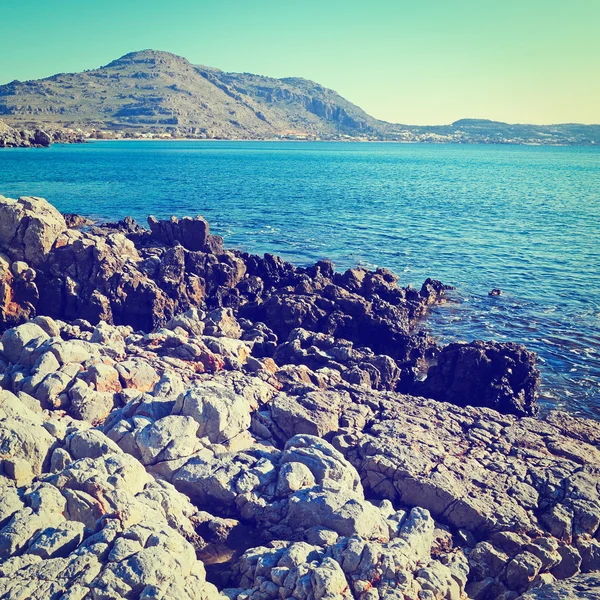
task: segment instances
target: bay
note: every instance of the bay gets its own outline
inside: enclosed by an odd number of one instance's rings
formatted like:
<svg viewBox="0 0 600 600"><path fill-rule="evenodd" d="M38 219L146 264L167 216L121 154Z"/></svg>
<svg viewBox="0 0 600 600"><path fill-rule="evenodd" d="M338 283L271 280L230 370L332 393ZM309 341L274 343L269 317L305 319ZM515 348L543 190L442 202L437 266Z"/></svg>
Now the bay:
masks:
<svg viewBox="0 0 600 600"><path fill-rule="evenodd" d="M201 214L210 221L213 232L224 236L227 245L258 253L273 252L299 265L330 257L339 270L358 265L387 267L399 274L401 285L419 285L428 276L456 286L451 302L435 309L422 326L442 341L484 339L521 342L538 353L543 377L542 406L600 418L600 148L484 145L300 142L114 141L53 147L44 150L0 149L0 193L7 196L32 195L45 197L61 210L113 221L129 215L143 222L148 214L163 217ZM489 289L502 288L501 297L488 297Z"/></svg>

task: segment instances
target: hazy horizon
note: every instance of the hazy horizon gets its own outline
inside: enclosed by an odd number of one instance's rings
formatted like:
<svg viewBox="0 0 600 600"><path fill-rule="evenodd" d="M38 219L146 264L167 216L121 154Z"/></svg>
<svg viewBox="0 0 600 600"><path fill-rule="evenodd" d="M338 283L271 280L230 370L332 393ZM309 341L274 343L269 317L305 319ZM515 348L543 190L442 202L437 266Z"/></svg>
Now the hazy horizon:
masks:
<svg viewBox="0 0 600 600"><path fill-rule="evenodd" d="M105 0L101 6L83 5L67 0L52 3L30 0L26 6L10 0L3 9L6 57L0 63L0 83L45 78L61 72L76 72L98 68L129 52L150 48L171 52L192 62L232 72L250 72L273 77L304 77L332 89L380 120L411 125L441 125L465 118L529 124L600 123L600 83L593 70L600 61L600 38L594 31L600 19L600 4L591 0L575 0L568 6L557 0L520 2L509 0L499 5L482 5L471 0L431 0L425 7L402 1L376 0L365 10L363 3L332 0L326 4L307 0L299 11L296 6L261 0L251 5L233 0L225 6L206 1L172 0L167 11L159 0ZM50 42L47 36L32 37L31 31L51 32Z"/></svg>

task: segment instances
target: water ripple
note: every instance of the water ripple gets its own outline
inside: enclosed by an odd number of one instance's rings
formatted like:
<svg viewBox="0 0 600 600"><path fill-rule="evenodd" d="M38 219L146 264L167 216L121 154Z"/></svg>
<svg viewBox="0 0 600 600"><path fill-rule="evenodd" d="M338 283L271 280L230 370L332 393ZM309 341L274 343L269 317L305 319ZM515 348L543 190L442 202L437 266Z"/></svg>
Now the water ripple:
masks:
<svg viewBox="0 0 600 600"><path fill-rule="evenodd" d="M255 252L275 252L301 265L329 257L342 269L356 265L389 267L400 275L401 283L418 285L429 275L457 286L456 301L435 309L425 326L443 340L482 338L519 341L539 353L544 382L542 403L600 418L600 149L490 146L237 142L101 142L82 146L54 147L46 151L14 150L0 152L0 193L11 195L29 194L47 197L62 210L113 219L130 215L142 220L150 213L158 217L202 213L229 245ZM505 295L491 299L486 292L498 286Z"/></svg>

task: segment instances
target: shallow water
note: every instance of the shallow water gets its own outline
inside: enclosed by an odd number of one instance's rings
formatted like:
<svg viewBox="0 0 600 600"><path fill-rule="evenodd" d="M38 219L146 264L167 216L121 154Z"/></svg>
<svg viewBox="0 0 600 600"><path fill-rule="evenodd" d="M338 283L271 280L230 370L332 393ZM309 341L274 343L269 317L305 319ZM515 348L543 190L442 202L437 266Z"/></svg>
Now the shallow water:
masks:
<svg viewBox="0 0 600 600"><path fill-rule="evenodd" d="M0 150L0 194L45 196L61 210L114 220L129 215L143 221L148 213L160 217L202 214L210 221L213 232L223 235L228 245L259 253L273 252L302 265L327 256L341 269L357 265L389 267L400 275L402 284L419 285L429 275L456 286L455 301L435 309L424 326L444 340L496 339L522 342L539 354L543 380L542 404L600 418L600 148L358 143L226 142L129 142L125 141L54 147L47 150ZM501 297L488 297L487 292L497 286L505 292Z"/></svg>

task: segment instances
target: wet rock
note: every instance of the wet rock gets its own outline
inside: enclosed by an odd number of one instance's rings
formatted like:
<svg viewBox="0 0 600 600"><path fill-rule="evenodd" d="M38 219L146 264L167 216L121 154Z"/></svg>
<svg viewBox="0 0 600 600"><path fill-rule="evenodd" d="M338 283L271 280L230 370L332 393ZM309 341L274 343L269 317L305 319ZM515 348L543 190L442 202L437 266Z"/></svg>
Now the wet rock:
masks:
<svg viewBox="0 0 600 600"><path fill-rule="evenodd" d="M535 414L537 410L535 402L541 376L535 365L535 355L519 345L510 343L506 344L476 341L469 344L455 343L444 348L437 357L437 363L429 368L426 379L414 387L415 393L462 406L469 404L489 407L504 413L512 413L518 415L528 415Z"/></svg>

